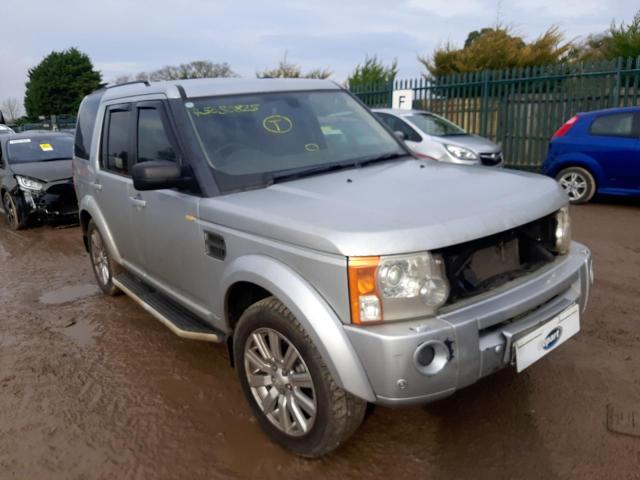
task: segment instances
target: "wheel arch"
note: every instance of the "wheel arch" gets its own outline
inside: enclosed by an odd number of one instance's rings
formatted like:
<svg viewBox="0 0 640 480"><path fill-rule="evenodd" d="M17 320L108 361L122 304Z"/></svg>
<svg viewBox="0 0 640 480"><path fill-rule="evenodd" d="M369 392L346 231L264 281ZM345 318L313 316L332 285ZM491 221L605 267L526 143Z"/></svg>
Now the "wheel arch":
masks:
<svg viewBox="0 0 640 480"><path fill-rule="evenodd" d="M585 169L593 176L596 183L596 190L598 186L604 182L604 172L598 163L590 157L585 155L580 155L578 156L568 156L565 158L560 158L555 162L550 173L555 178L563 169L574 167L579 167Z"/></svg>
<svg viewBox="0 0 640 480"><path fill-rule="evenodd" d="M358 397L370 401L375 401L375 396L360 360L346 335L339 319L329 305L312 286L296 272L286 265L271 257L253 254L240 257L232 261L227 268L221 283L224 298L225 322L230 332L241 315L240 308L232 305L232 300L240 298L248 308L247 302L262 295L274 296L286 306L301 324L314 343L327 367L340 387Z"/></svg>
<svg viewBox="0 0 640 480"><path fill-rule="evenodd" d="M95 201L96 200L89 196L84 196L80 202L79 208L81 223L83 215L87 222L86 225L88 227L89 221L93 220L101 234L109 252L116 263L121 263L122 260L111 232L105 219ZM82 232L83 236L86 237L87 231L83 225ZM86 247L89 240L85 238L85 245Z"/></svg>
<svg viewBox="0 0 640 480"><path fill-rule="evenodd" d="M87 252L89 251L88 244L88 239L87 235L89 222L91 221L92 217L90 213L86 210L81 210L79 216L80 223L84 245Z"/></svg>

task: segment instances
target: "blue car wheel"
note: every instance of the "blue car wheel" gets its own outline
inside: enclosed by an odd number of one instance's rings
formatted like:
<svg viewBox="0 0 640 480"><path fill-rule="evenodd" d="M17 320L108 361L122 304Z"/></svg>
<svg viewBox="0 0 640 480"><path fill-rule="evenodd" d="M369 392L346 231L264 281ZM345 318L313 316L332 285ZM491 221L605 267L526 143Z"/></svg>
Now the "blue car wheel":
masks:
<svg viewBox="0 0 640 480"><path fill-rule="evenodd" d="M569 167L561 171L556 175L556 179L567 194L572 204L580 204L588 202L594 195L596 191L596 184L595 180L589 171L580 167Z"/></svg>

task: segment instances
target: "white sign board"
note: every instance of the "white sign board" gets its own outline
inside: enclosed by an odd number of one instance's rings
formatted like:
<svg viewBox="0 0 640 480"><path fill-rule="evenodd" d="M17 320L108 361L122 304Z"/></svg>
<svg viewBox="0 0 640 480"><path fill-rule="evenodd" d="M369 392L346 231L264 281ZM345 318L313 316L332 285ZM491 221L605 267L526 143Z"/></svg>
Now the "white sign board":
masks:
<svg viewBox="0 0 640 480"><path fill-rule="evenodd" d="M413 102L414 96L414 90L410 89L404 90L394 90L392 96L392 108L397 109L401 109L408 110L412 109Z"/></svg>

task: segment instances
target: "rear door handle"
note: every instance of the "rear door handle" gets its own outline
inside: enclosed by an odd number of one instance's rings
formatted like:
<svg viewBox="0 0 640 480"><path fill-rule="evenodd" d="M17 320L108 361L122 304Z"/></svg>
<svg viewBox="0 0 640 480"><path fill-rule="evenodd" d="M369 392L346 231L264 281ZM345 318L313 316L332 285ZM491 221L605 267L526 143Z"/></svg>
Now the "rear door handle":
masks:
<svg viewBox="0 0 640 480"><path fill-rule="evenodd" d="M102 186L100 183L94 182L90 182L89 185L97 191L101 191L102 190Z"/></svg>
<svg viewBox="0 0 640 480"><path fill-rule="evenodd" d="M145 207L147 202L138 196L134 196L136 197L129 197L130 202L135 206L140 209Z"/></svg>

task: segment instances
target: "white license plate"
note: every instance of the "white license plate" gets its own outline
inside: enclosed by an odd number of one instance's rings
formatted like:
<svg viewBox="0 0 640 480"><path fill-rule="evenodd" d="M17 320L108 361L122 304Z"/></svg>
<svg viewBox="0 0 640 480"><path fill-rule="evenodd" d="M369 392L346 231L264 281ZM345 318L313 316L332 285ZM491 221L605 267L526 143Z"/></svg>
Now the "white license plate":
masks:
<svg viewBox="0 0 640 480"><path fill-rule="evenodd" d="M553 350L580 331L580 318L578 305L573 305L568 308L538 328L519 339L514 343L515 349L517 371L520 372Z"/></svg>

